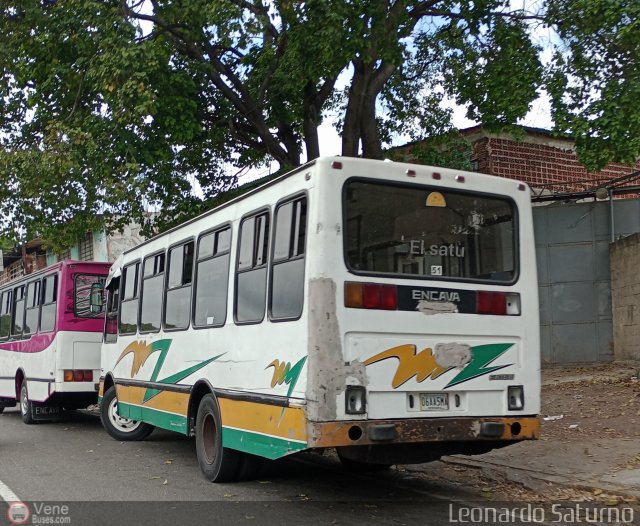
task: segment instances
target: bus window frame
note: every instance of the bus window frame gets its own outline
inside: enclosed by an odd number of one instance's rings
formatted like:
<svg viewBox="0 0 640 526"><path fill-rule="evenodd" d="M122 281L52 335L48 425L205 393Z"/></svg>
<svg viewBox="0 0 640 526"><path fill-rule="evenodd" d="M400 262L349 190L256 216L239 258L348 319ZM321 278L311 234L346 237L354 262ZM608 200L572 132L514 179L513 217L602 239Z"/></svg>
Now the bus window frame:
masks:
<svg viewBox="0 0 640 526"><path fill-rule="evenodd" d="M30 337L40 332L41 303L42 285L42 277L28 282L24 285L26 290L25 295L24 324L26 325L27 311L37 309L36 326L35 330L26 333L23 326L23 338L27 336ZM37 306L33 307L28 307L29 288L32 284L36 287L35 298L38 301Z"/></svg>
<svg viewBox="0 0 640 526"><path fill-rule="evenodd" d="M193 295L193 287L195 279L195 271L197 259L197 253L196 236L194 235L172 244L166 249L165 260L165 266L163 284L162 300L161 321L160 326L164 332L176 332L190 330L191 326ZM189 242L193 243L192 265L191 274L191 280L188 284L184 284L175 287L169 288L170 260L170 254L172 250L179 246L186 246ZM167 298L168 292L185 288L190 286L191 290L188 304L190 311L187 320L187 327L176 327L172 328L166 326L166 318Z"/></svg>
<svg viewBox="0 0 640 526"><path fill-rule="evenodd" d="M77 289L77 278L80 276L95 276L103 279L106 284L106 276L98 274L91 273L77 272L73 273L73 311L74 317L80 320L91 319L99 319L101 315L95 316L78 316L76 307ZM100 314L102 315L106 314L106 302L103 309Z"/></svg>
<svg viewBox="0 0 640 526"><path fill-rule="evenodd" d="M140 285L138 301L139 300L137 316L137 333L141 335L145 334L156 334L160 332L163 327L164 297L164 287L167 271L167 249L161 249L141 257L142 261L139 272ZM152 330L141 330L141 320L144 295L144 282L159 275L155 274L145 279L144 274L144 266L146 261L154 258L159 255L164 255L164 266L163 273L166 275L162 277L162 281L160 299L160 319L159 328Z"/></svg>
<svg viewBox="0 0 640 526"><path fill-rule="evenodd" d="M118 322L118 336L126 336L138 334L139 320L139 314L141 294L141 275L142 269L141 258L138 258L122 266L121 278L119 287ZM136 330L131 332L121 332L120 328L121 326L122 304L125 302L134 300L139 301L136 310ZM134 265L139 265L136 275L136 281L138 286L136 288L136 295L130 298L124 299L126 269Z"/></svg>
<svg viewBox="0 0 640 526"><path fill-rule="evenodd" d="M9 312L5 314L9 316L9 328L8 333L5 337L0 335L0 341L11 341L11 331L13 320L13 287L8 287L1 291L0 298L0 317L2 314L2 310L4 306L5 299L5 295L9 296L7 300L5 300L9 302Z"/></svg>
<svg viewBox="0 0 640 526"><path fill-rule="evenodd" d="M118 286L111 291L108 286L105 286L105 290L107 297L105 308L105 321L103 331L103 338L102 343L107 344L116 343L119 335L119 328L120 296L120 286L122 281L122 275L112 279L113 282L118 279ZM115 302L116 308L115 313L116 325L116 329L115 333L107 333L107 326L109 319L109 305L114 305L113 295L117 292L117 302ZM107 341L107 335L114 336L116 337L111 341Z"/></svg>
<svg viewBox="0 0 640 526"><path fill-rule="evenodd" d="M234 285L233 312L233 316L234 324L239 326L260 324L264 322L267 317L267 306L269 286L269 274L270 256L272 240L271 237L267 240L266 261L261 265L243 269L238 268L241 246L241 242L242 226L245 220L252 218L254 219L263 214L266 214L269 224L265 230L267 235L271 236L272 220L271 216L272 212L271 208L268 204L267 206L262 206L241 216L238 223L236 246L236 253L233 267L234 277L233 281ZM262 317L258 320L239 321L237 317L238 297L238 275L261 269L266 268L265 282L265 290L264 307ZM254 231L254 244L255 242L255 229Z"/></svg>
<svg viewBox="0 0 640 526"><path fill-rule="evenodd" d="M503 287L513 286L519 281L521 269L520 252L521 245L520 240L520 232L519 209L516 200L509 195L455 188L451 186L422 184L397 181L382 180L360 176L354 176L346 179L343 184L341 194L343 242L342 241L343 260L346 270L351 274L359 276L400 279L404 282L408 280L429 281L448 283L460 283L479 284ZM365 271L354 269L349 265L348 255L347 211L346 202L348 185L354 182L362 182L382 186L401 187L429 191L450 192L464 195L485 197L509 202L513 212L513 228L514 264L515 270L513 278L509 281L505 281L471 278L435 276L424 276L408 274Z"/></svg>
<svg viewBox="0 0 640 526"><path fill-rule="evenodd" d="M229 317L229 290L231 282L230 277L232 269L233 258L232 258L234 235L233 225L231 221L227 221L217 226L203 231L197 236L195 248L194 261L194 273L192 295L191 328L195 330L210 329L217 329L225 326ZM198 256L201 239L210 234L214 234L221 231L229 229L230 235L230 242L229 249L223 253L217 254L203 260L204 261L228 254L229 258L227 270L227 278L226 282L227 294L225 305L225 315L224 322L220 325L197 325L195 321L196 305L195 305L198 280L199 274L197 269L199 261ZM234 301L234 311L235 309L235 299ZM234 288L234 296L235 294L235 286Z"/></svg>
<svg viewBox="0 0 640 526"><path fill-rule="evenodd" d="M26 307L25 289L27 284L23 283L24 284L17 284L12 287L13 292L12 297L12 312L10 332L10 339L15 340L22 340L24 333L24 322ZM16 313L16 301L24 301L25 305L22 310L22 321L20 334L13 334L13 329L15 325ZM22 295L20 300L16 300L16 290L22 287Z"/></svg>
<svg viewBox="0 0 640 526"><path fill-rule="evenodd" d="M303 259L305 260L303 275L306 276L306 259L308 246L309 230L309 200L308 191L304 191L288 196L277 201L274 207L271 244L268 277L267 299L268 305L267 311L270 322L276 323L292 321L296 321L303 317L305 300L305 290L306 281L303 276L303 299L300 315L293 317L273 317L272 308L273 272L276 265L281 263ZM279 208L289 203L292 203L303 198L306 200L307 214L305 225L305 229L304 249L301 255L277 261L275 261L275 242L277 223L277 212Z"/></svg>
<svg viewBox="0 0 640 526"><path fill-rule="evenodd" d="M57 306L59 302L59 297L60 288L59 284L60 280L60 276L59 272L55 272L41 277L41 299L38 326L38 333L45 333L56 332L58 321L58 312ZM42 308L50 305L56 305L55 314L55 318L52 330L42 331ZM55 283L55 293L53 301L46 303L44 295L45 291L44 283L48 278L53 278Z"/></svg>

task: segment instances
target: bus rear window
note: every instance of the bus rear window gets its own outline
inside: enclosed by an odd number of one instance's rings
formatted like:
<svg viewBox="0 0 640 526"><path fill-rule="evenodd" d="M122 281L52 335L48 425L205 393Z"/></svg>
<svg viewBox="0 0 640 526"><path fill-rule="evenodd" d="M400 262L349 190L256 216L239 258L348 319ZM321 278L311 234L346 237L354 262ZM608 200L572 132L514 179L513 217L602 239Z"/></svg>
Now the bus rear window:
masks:
<svg viewBox="0 0 640 526"><path fill-rule="evenodd" d="M356 180L347 184L345 193L346 225L346 260L350 269L356 272L371 274L391 274L417 278L483 280L495 282L512 282L516 276L516 260L515 214L513 202L507 199L488 195L458 192L440 188L398 185Z"/></svg>
<svg viewBox="0 0 640 526"><path fill-rule="evenodd" d="M74 300L74 313L77 318L93 318L102 317L104 314L104 308L98 312L93 312L90 303L90 298L92 285L99 284L104 287L105 277L96 275L77 274L75 277Z"/></svg>

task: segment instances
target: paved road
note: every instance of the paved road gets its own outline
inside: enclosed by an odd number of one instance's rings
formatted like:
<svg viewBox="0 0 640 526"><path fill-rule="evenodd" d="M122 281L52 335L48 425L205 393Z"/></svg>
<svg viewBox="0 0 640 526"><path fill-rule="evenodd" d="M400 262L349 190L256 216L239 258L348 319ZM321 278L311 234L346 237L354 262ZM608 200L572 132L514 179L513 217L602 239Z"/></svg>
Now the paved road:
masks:
<svg viewBox="0 0 640 526"><path fill-rule="evenodd" d="M23 501L71 501L73 524L101 524L99 517L107 524L200 524L205 517L208 524L380 524L384 523L436 525L448 523L449 499L466 499L461 489L455 486L408 476L398 471L364 475L346 473L333 457L308 454L271 463L257 481L226 484L210 484L201 477L197 463L193 441L173 433L157 430L144 442L117 442L104 432L97 417L84 413L75 413L66 421L25 426L17 412L9 410L0 416L0 480ZM0 510L0 525L7 514Z"/></svg>

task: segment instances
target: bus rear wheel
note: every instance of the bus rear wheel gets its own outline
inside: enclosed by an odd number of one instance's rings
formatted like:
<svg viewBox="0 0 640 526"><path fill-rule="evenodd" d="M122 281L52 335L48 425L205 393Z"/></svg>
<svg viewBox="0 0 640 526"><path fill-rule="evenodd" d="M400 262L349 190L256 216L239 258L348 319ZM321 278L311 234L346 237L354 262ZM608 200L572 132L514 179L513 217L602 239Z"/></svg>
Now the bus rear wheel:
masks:
<svg viewBox="0 0 640 526"><path fill-rule="evenodd" d="M118 404L115 386L111 386L106 392L103 397L100 407L100 418L103 426L109 435L117 440L124 441L137 441L142 440L149 436L155 428L154 426L143 422L129 419L119 416L117 410Z"/></svg>
<svg viewBox="0 0 640 526"><path fill-rule="evenodd" d="M212 394L206 394L200 402L196 420L196 449L198 461L204 477L211 482L226 482L236 480L239 473L241 458L241 452L223 447L221 418L216 399Z"/></svg>
<svg viewBox="0 0 640 526"><path fill-rule="evenodd" d="M29 400L27 384L26 380L23 380L20 391L20 406L22 419L25 424L30 425L35 423L34 414L34 408L33 403Z"/></svg>

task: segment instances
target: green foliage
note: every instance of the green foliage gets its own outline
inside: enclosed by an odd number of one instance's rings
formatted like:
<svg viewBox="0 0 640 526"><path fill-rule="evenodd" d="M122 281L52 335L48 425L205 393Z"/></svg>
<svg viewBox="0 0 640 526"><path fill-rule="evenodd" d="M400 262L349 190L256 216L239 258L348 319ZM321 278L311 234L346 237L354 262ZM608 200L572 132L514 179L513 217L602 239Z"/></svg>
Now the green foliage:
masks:
<svg viewBox="0 0 640 526"><path fill-rule="evenodd" d="M508 0L344 0L336 1L188 0L6 0L0 9L0 234L16 240L41 235L58 250L72 244L88 230L118 228L133 220L144 224L147 232L162 230L207 209L221 192L237 184L233 174L239 167L259 167L275 159L283 170L301 164L304 145L315 156L318 150L317 128L327 115L337 115L337 126L343 133L343 154L377 156L400 136L414 141L439 136L451 143L451 112L442 107L445 96L467 106L469 117L496 131L513 127L543 90L551 94L558 131L575 137L580 156L591 170L613 160L633 162L640 153L639 2L600 0L553 0L537 3L534 11L512 6ZM418 157L422 161L465 168L465 147L446 148L430 140ZM539 34L551 35L545 50L539 43ZM161 210L152 225L145 211ZM550 48L556 51L551 62L541 60Z"/></svg>
<svg viewBox="0 0 640 526"><path fill-rule="evenodd" d="M640 3L635 1L589 0L556 0L550 6L548 15L550 23L554 23L561 40L547 73L547 88L553 100L553 115L558 132L575 136L578 155L589 168L596 169L604 167L607 162L614 160L635 164L640 152L640 35Z"/></svg>
<svg viewBox="0 0 640 526"><path fill-rule="evenodd" d="M401 147L392 149L387 152L389 159L400 162L407 162L433 166L439 166L453 169L466 170L472 170L471 160L473 153L472 145L461 135L456 132L449 132Z"/></svg>

